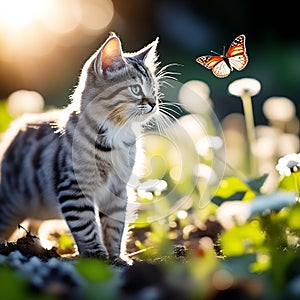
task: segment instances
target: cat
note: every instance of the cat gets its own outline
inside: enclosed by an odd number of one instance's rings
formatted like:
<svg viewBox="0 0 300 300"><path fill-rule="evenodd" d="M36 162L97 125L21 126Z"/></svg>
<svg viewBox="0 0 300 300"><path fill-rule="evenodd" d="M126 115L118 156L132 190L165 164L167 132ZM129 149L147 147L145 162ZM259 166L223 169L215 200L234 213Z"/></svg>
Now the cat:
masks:
<svg viewBox="0 0 300 300"><path fill-rule="evenodd" d="M125 226L126 221L127 199L126 187L133 170L137 148L136 137L148 121L161 114L158 101L160 81L163 77L163 71L156 74L158 38L153 42L136 53L123 53L120 38L112 32L103 44L85 63L79 79L79 83L71 97L71 103L64 108L35 115L25 115L13 123L4 136L0 148L0 240L7 240L19 223L26 218L41 219L64 218L74 238L80 255L114 260L120 257L122 238L126 237Z"/></svg>

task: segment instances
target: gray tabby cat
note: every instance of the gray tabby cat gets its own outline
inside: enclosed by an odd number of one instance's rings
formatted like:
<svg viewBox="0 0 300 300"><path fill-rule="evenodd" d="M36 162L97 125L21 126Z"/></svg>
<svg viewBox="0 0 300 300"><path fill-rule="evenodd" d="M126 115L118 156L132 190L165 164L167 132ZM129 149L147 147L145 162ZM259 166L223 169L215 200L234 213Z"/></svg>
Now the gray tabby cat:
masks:
<svg viewBox="0 0 300 300"><path fill-rule="evenodd" d="M126 186L131 175L135 161L136 147L136 136L143 125L158 112L158 100L159 76L155 76L157 40L136 53L128 54L123 53L119 38L112 32L102 46L84 65L78 85L72 97L72 103L65 108L38 115L27 115L14 122L4 137L0 149L0 161L1 165L0 182L0 240L8 239L19 223L26 218L42 219L65 218L77 245L80 255L114 259L119 257L122 237L124 232L127 202Z"/></svg>

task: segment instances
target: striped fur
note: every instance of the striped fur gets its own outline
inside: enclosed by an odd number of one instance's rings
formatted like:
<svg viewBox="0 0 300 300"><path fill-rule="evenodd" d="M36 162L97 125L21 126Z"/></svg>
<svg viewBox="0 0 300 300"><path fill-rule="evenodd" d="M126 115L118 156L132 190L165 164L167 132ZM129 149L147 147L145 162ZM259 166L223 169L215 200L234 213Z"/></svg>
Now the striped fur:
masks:
<svg viewBox="0 0 300 300"><path fill-rule="evenodd" d="M136 148L136 136L144 123L158 112L158 84L154 74L155 66L157 40L138 52L124 55L119 38L113 32L101 47L85 64L77 87L72 97L71 103L64 109L37 115L27 115L14 122L4 137L0 149L1 170L0 175L0 240L8 239L18 224L26 218L42 219L63 218L65 219L76 242L80 254L105 258L119 257L126 219L127 196L126 189L135 162Z"/></svg>

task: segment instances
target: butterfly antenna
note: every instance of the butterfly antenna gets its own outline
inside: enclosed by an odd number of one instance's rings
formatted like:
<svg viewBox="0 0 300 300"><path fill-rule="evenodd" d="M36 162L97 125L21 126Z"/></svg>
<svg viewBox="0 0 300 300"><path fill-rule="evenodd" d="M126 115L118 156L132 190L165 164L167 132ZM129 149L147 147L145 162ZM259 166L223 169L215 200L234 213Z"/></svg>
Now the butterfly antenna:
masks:
<svg viewBox="0 0 300 300"><path fill-rule="evenodd" d="M223 56L225 56L225 45L223 45Z"/></svg>
<svg viewBox="0 0 300 300"><path fill-rule="evenodd" d="M219 56L222 56L220 54L212 50L210 52Z"/></svg>

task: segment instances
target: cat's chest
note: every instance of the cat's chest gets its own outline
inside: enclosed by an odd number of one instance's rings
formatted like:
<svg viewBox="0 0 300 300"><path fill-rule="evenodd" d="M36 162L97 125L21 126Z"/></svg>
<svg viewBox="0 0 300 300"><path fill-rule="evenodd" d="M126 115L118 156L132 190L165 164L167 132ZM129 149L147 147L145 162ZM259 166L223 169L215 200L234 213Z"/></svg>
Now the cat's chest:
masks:
<svg viewBox="0 0 300 300"><path fill-rule="evenodd" d="M108 142L109 147L105 153L102 152L103 156L98 158L102 158L109 162L114 171L125 170L132 169L135 160L136 150L136 136L131 133L129 135L127 129L123 132L119 132L112 137L114 138L109 138L108 134L106 139Z"/></svg>
<svg viewBox="0 0 300 300"><path fill-rule="evenodd" d="M132 145L124 145L124 147L119 148L115 148L110 151L109 155L106 155L106 159L108 159L112 169L112 171L119 172L123 171L123 170L128 172L128 171L132 169L135 161L135 155L136 151L135 144L130 144Z"/></svg>
<svg viewBox="0 0 300 300"><path fill-rule="evenodd" d="M131 175L135 161L135 147L125 147L123 148L117 148L113 149L108 153L101 153L104 154L100 157L96 158L96 162L95 166L96 166L95 174L98 174L96 181L96 185L101 185L104 183L109 186L121 185L121 183L126 184L128 181Z"/></svg>

